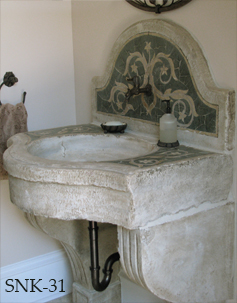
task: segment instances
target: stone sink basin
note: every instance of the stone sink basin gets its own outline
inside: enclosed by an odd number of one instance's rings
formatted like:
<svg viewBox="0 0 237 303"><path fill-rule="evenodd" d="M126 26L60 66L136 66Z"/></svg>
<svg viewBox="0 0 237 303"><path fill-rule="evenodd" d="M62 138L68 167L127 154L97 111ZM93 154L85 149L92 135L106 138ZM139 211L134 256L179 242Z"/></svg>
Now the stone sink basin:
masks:
<svg viewBox="0 0 237 303"><path fill-rule="evenodd" d="M31 155L45 159L69 162L99 162L119 160L142 156L148 154L157 149L156 145L140 139L125 135L103 134L80 134L73 136L69 136L46 138L32 142L29 146L27 150Z"/></svg>
<svg viewBox="0 0 237 303"><path fill-rule="evenodd" d="M11 138L8 143L9 147L4 156L4 165L9 174L11 201L24 211L35 215L66 220L83 219L111 223L130 229L135 229L188 209L196 208L204 202L212 203L226 199L229 193L232 176L232 162L230 156L183 146L173 149L157 148L157 138L127 132L123 134L104 134L100 127L92 124L88 124L19 134Z"/></svg>

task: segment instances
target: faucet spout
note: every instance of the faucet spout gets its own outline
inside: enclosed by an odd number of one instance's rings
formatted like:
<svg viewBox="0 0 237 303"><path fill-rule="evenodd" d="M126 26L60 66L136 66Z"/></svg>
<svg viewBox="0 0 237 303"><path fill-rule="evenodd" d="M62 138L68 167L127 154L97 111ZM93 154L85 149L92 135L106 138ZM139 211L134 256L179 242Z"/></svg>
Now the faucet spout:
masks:
<svg viewBox="0 0 237 303"><path fill-rule="evenodd" d="M140 95L138 94L144 93L148 96L150 96L152 93L152 86L148 83L144 88L140 88L140 83L139 76L134 76L132 79L128 78L127 81L132 81L133 83L133 88L128 90L125 95L127 101L129 101L130 98L135 95Z"/></svg>

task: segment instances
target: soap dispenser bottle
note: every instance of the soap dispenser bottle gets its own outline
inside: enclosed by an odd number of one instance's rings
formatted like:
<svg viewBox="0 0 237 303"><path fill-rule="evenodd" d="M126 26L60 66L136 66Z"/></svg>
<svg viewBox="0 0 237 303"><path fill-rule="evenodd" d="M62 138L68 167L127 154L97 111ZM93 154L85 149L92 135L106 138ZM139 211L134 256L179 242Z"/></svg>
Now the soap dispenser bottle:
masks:
<svg viewBox="0 0 237 303"><path fill-rule="evenodd" d="M158 146L163 147L175 147L179 146L179 143L177 139L177 120L171 112L170 101L171 100L164 100L161 102L167 102L167 105L166 112L160 119L160 139L158 142Z"/></svg>

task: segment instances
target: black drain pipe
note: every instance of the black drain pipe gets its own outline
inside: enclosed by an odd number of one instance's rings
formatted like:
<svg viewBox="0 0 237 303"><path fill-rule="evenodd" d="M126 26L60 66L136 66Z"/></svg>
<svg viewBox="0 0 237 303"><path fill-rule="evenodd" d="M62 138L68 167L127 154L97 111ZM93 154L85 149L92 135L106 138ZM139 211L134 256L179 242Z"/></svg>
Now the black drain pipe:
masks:
<svg viewBox="0 0 237 303"><path fill-rule="evenodd" d="M100 275L99 257L98 248L98 229L97 222L93 221L89 221L89 225L90 247L91 266L90 268L91 272L92 284L95 290L97 291L101 291L105 290L108 286L110 282L113 270L112 269L113 264L120 259L120 256L118 252L115 253L109 256L106 261L103 270L104 276L101 282L99 281Z"/></svg>

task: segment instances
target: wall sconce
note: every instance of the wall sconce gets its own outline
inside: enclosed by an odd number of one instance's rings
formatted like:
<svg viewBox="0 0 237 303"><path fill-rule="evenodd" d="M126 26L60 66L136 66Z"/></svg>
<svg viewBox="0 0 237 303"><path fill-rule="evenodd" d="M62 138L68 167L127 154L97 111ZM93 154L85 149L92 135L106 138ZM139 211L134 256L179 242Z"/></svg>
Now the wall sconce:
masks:
<svg viewBox="0 0 237 303"><path fill-rule="evenodd" d="M193 0L149 0L126 0L127 2L135 7L145 11L156 12L154 13L159 13L175 9L183 6Z"/></svg>

